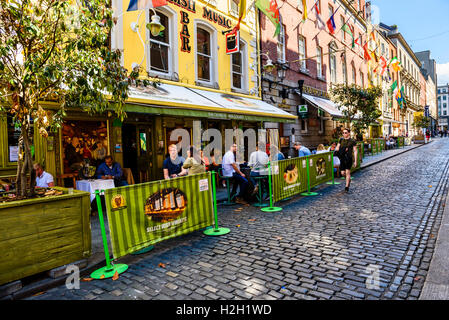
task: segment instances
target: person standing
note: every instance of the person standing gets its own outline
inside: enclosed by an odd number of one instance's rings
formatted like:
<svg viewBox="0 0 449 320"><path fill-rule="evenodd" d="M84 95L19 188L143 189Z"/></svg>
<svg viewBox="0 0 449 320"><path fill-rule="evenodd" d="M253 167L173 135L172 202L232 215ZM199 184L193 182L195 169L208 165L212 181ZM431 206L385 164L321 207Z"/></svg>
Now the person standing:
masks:
<svg viewBox="0 0 449 320"><path fill-rule="evenodd" d="M222 171L224 177L234 177L235 183L233 189L233 193L236 189L236 186L239 185L240 187L240 191L238 197L235 198L237 203L245 204L248 203L244 200L249 184L248 180L246 178L245 174L241 172L239 167L235 160L235 153L237 150L237 145L233 144L230 149L230 150L226 152L223 158L222 165Z"/></svg>
<svg viewBox="0 0 449 320"><path fill-rule="evenodd" d="M356 161L354 161L354 157L357 159L357 145L355 140L350 137L350 130L346 128L347 129L343 129L343 138L340 139L336 149L340 159L340 169L342 176L346 176L346 185L345 190L348 194L351 181L351 170L352 166L356 167ZM355 154L353 158L353 153Z"/></svg>
<svg viewBox="0 0 449 320"><path fill-rule="evenodd" d="M163 169L164 179L168 180L169 179L187 175L187 171L183 168L182 167L185 161L185 159L184 158L179 156L178 153L177 146L173 144L168 147L169 155L164 161L163 164Z"/></svg>

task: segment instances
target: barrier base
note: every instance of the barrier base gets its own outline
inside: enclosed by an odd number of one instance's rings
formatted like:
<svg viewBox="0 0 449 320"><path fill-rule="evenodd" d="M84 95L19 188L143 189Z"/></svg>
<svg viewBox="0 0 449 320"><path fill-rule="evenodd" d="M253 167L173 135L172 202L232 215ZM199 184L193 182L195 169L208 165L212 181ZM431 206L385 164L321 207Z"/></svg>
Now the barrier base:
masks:
<svg viewBox="0 0 449 320"><path fill-rule="evenodd" d="M305 193L301 193L301 195L306 196L315 196L319 195L318 193L314 192L303 192Z"/></svg>
<svg viewBox="0 0 449 320"><path fill-rule="evenodd" d="M220 227L216 229L212 227L212 228L207 229L203 232L205 235L212 236L218 236L228 234L230 231L230 229L226 228Z"/></svg>
<svg viewBox="0 0 449 320"><path fill-rule="evenodd" d="M287 198L279 200L280 201L282 202L291 200L292 198L291 197L287 197Z"/></svg>
<svg viewBox="0 0 449 320"><path fill-rule="evenodd" d="M346 180L346 177L341 177L340 180ZM353 178L351 175L351 180L353 180Z"/></svg>
<svg viewBox="0 0 449 320"><path fill-rule="evenodd" d="M266 203L254 203L253 206L258 207L267 207L270 205Z"/></svg>
<svg viewBox="0 0 449 320"><path fill-rule="evenodd" d="M154 249L154 246L150 245L152 246L149 246L138 251L131 253L133 255L138 255L149 252L150 251Z"/></svg>
<svg viewBox="0 0 449 320"><path fill-rule="evenodd" d="M219 203L221 205L228 206L235 205L238 203L234 202L230 202L227 201Z"/></svg>
<svg viewBox="0 0 449 320"><path fill-rule="evenodd" d="M267 208L262 208L261 211L266 212L278 212L283 210L282 208L278 207L265 207Z"/></svg>
<svg viewBox="0 0 449 320"><path fill-rule="evenodd" d="M339 185L342 183L338 182L328 182L325 184L332 185Z"/></svg>
<svg viewBox="0 0 449 320"><path fill-rule="evenodd" d="M106 266L99 269L91 273L90 277L94 279L101 279L112 278L116 272L120 274L124 272L128 269L128 265L124 264L116 264L109 268Z"/></svg>

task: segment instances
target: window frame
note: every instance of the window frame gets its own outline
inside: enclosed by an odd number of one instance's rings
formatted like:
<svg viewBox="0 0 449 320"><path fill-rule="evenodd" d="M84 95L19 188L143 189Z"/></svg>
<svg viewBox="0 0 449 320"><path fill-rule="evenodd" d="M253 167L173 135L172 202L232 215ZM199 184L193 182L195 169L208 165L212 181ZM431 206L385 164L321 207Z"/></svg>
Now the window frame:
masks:
<svg viewBox="0 0 449 320"><path fill-rule="evenodd" d="M316 59L317 65L317 78L322 79L323 79L323 69L322 52L322 48L319 46L317 46L317 55Z"/></svg>
<svg viewBox="0 0 449 320"><path fill-rule="evenodd" d="M194 54L195 76L195 80L197 84L209 87L214 87L217 82L217 75L218 71L217 60L218 53L217 42L217 30L210 24L203 20L197 20L197 18L194 22ZM210 60L209 64L210 70L210 81L203 80L198 78L198 44L197 42L198 28L204 29L205 31L209 32L210 36Z"/></svg>
<svg viewBox="0 0 449 320"><path fill-rule="evenodd" d="M234 53L230 55L230 73L231 89L234 91L242 93L247 93L248 91L248 55L247 46L248 48L246 41L242 40L240 40L240 46L239 44L240 49L240 51L235 53L240 53L242 58L241 63L241 78L242 88L240 88L234 87L233 80L233 73L234 75L233 66L233 57Z"/></svg>
<svg viewBox="0 0 449 320"><path fill-rule="evenodd" d="M286 40L285 27L282 22L282 18L280 16L280 31L278 36L277 37L277 61L281 63L285 63L286 61ZM282 44L282 52L280 52L280 44ZM280 42L280 39L282 39L282 42ZM281 54L281 58L280 56Z"/></svg>
<svg viewBox="0 0 449 320"><path fill-rule="evenodd" d="M299 65L300 71L307 72L307 62L306 58L307 56L306 39L304 36L300 35L298 37L298 57L300 60L303 59L302 61L299 61ZM303 47L303 53L301 53L301 48L300 44L302 40Z"/></svg>
<svg viewBox="0 0 449 320"><path fill-rule="evenodd" d="M165 44L156 40L151 40L152 36L150 31L146 27L146 44L145 44L147 52L146 55L146 65L147 73L153 76L158 76L162 78L173 78L174 74L178 74L178 55L176 49L178 46L178 39L177 35L178 33L177 14L174 10L167 6L163 6L154 9L157 14L162 14L166 16L168 20L169 32L168 37L169 41L168 48L168 72L164 72L151 69L151 46L152 42L165 45ZM148 9L145 14L146 16L146 23L149 23L151 18L150 18L152 11Z"/></svg>

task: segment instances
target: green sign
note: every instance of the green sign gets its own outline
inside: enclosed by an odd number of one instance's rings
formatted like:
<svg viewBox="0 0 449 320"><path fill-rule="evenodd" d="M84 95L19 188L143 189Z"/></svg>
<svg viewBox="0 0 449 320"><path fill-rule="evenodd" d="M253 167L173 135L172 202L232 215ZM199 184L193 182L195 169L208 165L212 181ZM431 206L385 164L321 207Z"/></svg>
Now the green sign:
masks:
<svg viewBox="0 0 449 320"><path fill-rule="evenodd" d="M211 176L210 172L196 175L129 186L105 190L105 197L113 255L115 259L142 249L158 242L185 234L213 225L213 210Z"/></svg>
<svg viewBox="0 0 449 320"><path fill-rule="evenodd" d="M305 156L300 158L296 158L272 162L272 183L273 201L276 202L290 197L294 195L298 194L307 190L307 160Z"/></svg>

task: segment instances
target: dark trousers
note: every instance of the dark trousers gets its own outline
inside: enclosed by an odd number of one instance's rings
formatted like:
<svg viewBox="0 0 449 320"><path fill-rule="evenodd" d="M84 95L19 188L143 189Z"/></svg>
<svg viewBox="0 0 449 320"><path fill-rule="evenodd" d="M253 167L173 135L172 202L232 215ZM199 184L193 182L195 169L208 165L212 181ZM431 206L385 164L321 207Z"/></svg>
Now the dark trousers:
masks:
<svg viewBox="0 0 449 320"><path fill-rule="evenodd" d="M240 186L240 191L238 196L241 197L245 197L249 184L248 180L239 174L235 172L233 173L234 183L231 195L232 193L233 195L236 191L237 186Z"/></svg>

